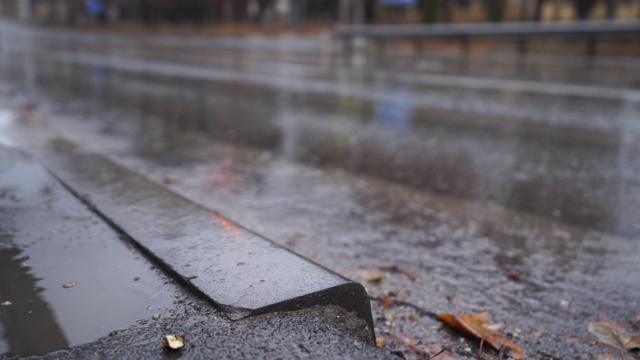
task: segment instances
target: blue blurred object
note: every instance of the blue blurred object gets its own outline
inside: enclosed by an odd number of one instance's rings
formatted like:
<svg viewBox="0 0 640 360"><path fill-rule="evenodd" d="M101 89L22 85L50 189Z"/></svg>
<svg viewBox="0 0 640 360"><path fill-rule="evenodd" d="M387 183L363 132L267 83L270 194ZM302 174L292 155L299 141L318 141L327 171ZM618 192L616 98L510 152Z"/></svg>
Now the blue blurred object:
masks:
<svg viewBox="0 0 640 360"><path fill-rule="evenodd" d="M404 87L393 87L385 89L379 99L377 112L378 118L378 122L403 127L408 127L411 123L414 105L413 104L411 93L409 89L403 86Z"/></svg>
<svg viewBox="0 0 640 360"><path fill-rule="evenodd" d="M386 5L415 5L417 4L417 0L383 0L382 3Z"/></svg>
<svg viewBox="0 0 640 360"><path fill-rule="evenodd" d="M89 0L85 1L86 11L88 14L96 16L102 14L104 11L104 4L102 0Z"/></svg>

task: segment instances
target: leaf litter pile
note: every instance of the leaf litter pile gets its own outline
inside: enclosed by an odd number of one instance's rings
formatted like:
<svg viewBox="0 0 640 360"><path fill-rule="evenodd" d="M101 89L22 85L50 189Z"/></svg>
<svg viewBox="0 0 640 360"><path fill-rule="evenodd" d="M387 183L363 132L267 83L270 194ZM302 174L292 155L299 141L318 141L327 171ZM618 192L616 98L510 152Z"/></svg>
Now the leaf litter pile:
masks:
<svg viewBox="0 0 640 360"><path fill-rule="evenodd" d="M530 354L521 346L516 343L519 336L519 332L505 332L506 326L489 322L489 310L473 314L461 312L457 315L450 313L435 313L400 299L397 293L391 291L383 292L381 297L371 296L372 303L381 305L383 318L378 318L376 322L376 341L378 347L387 348L392 353L406 359L430 360L435 359L443 360L458 359L508 359L553 358L542 352ZM585 330L596 336L597 340L568 335L566 337L588 342L592 346L599 346L598 351L591 354L585 354L585 359L603 360L616 359L629 360L640 359L640 334L632 332L624 325L601 314L599 320L588 324ZM423 316L439 320L443 326L437 327L431 325L430 329L447 328L462 335L476 345L465 347L463 352L458 346L450 344L441 345L431 342L419 340L404 333L402 323L411 320L417 320ZM403 276L413 282L417 280L415 274L412 270L393 265L381 264L371 271L359 270L358 277L377 288L394 274ZM640 328L640 314L629 321L636 327ZM544 329L531 334L537 339L546 333ZM511 274L507 277L514 281L520 281L520 275L514 280ZM402 313L401 308L409 309L412 311Z"/></svg>

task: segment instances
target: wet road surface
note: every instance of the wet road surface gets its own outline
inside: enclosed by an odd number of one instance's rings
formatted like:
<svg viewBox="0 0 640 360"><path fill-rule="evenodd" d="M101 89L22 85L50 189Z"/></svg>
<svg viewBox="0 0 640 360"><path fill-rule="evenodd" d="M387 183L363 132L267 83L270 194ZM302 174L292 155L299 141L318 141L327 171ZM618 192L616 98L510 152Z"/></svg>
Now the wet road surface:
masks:
<svg viewBox="0 0 640 360"><path fill-rule="evenodd" d="M640 100L635 60L602 59L600 73L611 74L609 79L588 76L575 65L568 77L559 60L538 69L544 82L502 74L489 78L481 69L457 78L446 70L447 61L427 58L376 68L365 55L351 59L340 58L330 38L250 38L242 41L166 38L140 39L30 30L5 24L1 27L3 102L20 123L48 128L49 137L65 137L112 158L117 162L159 182L170 177L165 186L340 273L366 283L369 294L378 300L384 292L402 303L391 308L395 316L384 316L381 302L373 302L377 333L386 337L388 346L405 351L408 357L422 356L430 350L425 344L448 346L460 355L469 345L476 352L477 343L464 343L416 307L430 312L491 311L493 321L508 324L507 334L525 347L532 358L573 358L602 350L570 337L587 337L586 324L601 313L626 323L640 311L639 251L640 159L638 155ZM397 265L415 272L415 279L390 271L381 283L365 282L382 264ZM440 63L424 73L424 63ZM409 351L405 339L417 347ZM516 273L521 281L509 280Z"/></svg>

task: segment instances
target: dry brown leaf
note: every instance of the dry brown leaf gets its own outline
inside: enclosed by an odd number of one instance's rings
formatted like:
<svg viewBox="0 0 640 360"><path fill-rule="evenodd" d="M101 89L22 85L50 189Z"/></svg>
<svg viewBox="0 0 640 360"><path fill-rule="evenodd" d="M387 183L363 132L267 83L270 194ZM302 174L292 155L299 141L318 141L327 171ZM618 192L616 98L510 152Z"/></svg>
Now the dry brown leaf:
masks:
<svg viewBox="0 0 640 360"><path fill-rule="evenodd" d="M385 293L383 293L383 307L386 311L387 310L390 308L390 301L388 295Z"/></svg>
<svg viewBox="0 0 640 360"><path fill-rule="evenodd" d="M513 281L519 282L523 280L523 275L517 272L512 272L507 275L508 279L512 280Z"/></svg>
<svg viewBox="0 0 640 360"><path fill-rule="evenodd" d="M458 360L460 359L448 350L437 344L428 344L422 343L418 346L422 348L430 355L428 359L439 360Z"/></svg>
<svg viewBox="0 0 640 360"><path fill-rule="evenodd" d="M384 273L367 273L366 278L365 276L365 281L370 282L377 283L381 282L385 277L386 279L386 274Z"/></svg>
<svg viewBox="0 0 640 360"><path fill-rule="evenodd" d="M394 265L386 264L380 264L376 267L381 270L400 273L403 274L408 277L411 281L415 281L416 277L415 273L411 270Z"/></svg>
<svg viewBox="0 0 640 360"><path fill-rule="evenodd" d="M163 180L165 184L176 184L181 182L181 180L180 178L175 176L167 175L168 176L164 176Z"/></svg>
<svg viewBox="0 0 640 360"><path fill-rule="evenodd" d="M164 350L168 352L182 349L185 345L185 341L186 335L182 334L184 335L165 335L163 339L164 339L164 343L162 347Z"/></svg>
<svg viewBox="0 0 640 360"><path fill-rule="evenodd" d="M640 349L640 334L630 333L626 327L620 323L605 316L601 315L598 322L590 322L588 325L588 331L597 337L600 344L606 345L617 349L630 351L633 350Z"/></svg>
<svg viewBox="0 0 640 360"><path fill-rule="evenodd" d="M631 322L636 328L640 328L640 313L631 318Z"/></svg>
<svg viewBox="0 0 640 360"><path fill-rule="evenodd" d="M376 338L376 343L377 347L382 348L383 348L386 346L386 342L385 337L381 335L377 335Z"/></svg>
<svg viewBox="0 0 640 360"><path fill-rule="evenodd" d="M489 311L482 312L470 315L462 312L459 317L452 314L438 314L438 318L446 324L479 339L483 339L487 343L495 349L498 350L502 347L509 349L513 358L517 360L525 358L525 351L519 346L506 338L502 335L488 329L494 326L488 320Z"/></svg>

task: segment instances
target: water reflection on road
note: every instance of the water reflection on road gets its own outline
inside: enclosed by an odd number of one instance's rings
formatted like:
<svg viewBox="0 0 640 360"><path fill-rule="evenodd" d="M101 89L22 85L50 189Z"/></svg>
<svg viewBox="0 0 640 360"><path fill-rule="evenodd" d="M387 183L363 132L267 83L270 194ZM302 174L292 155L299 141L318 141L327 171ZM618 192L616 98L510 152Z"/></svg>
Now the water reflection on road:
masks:
<svg viewBox="0 0 640 360"><path fill-rule="evenodd" d="M576 68L569 79L542 65L536 70L553 80L547 83L511 78L458 77L417 71L430 59L416 59L400 70L392 67L377 69L365 58L359 67L331 54L333 44L325 38L272 40L256 38L235 43L222 40L175 41L161 36L144 43L124 38L79 36L67 34L20 33L28 40L3 43L2 66L4 78L27 87L41 103L41 111L63 133L143 173L161 178L168 174L182 178L175 190L328 266L358 278L360 270L384 262L402 264L417 271L423 282L411 283L395 278L369 292L402 290L401 297L431 309L492 309L531 334L543 323L557 333L576 333L577 323L600 311L627 317L638 304L640 282L625 275L640 270L637 238L640 234L640 158L637 154L640 134L640 91L632 89L635 79L621 85L582 81ZM619 77L638 64L619 66L605 58L600 65ZM524 284L505 281L510 271L525 274ZM611 299L592 300L593 294L615 294ZM574 302L571 309L558 308L566 298ZM534 321L518 323L517 315Z"/></svg>
<svg viewBox="0 0 640 360"><path fill-rule="evenodd" d="M638 235L640 226L628 210L640 206L637 177L640 166L640 159L632 155L636 152L638 102L633 101L551 96L485 91L480 94L466 90L427 88L401 82L386 82L376 86L377 97L338 96L307 91L276 90L271 86L259 86L228 81L215 82L133 73L115 70L106 65L87 66L63 62L44 61L38 64L38 89L54 96L72 96L89 100L99 109L121 110L141 115L126 127L136 129L138 152L147 152L179 142L185 133L205 134L215 140L229 141L278 152L287 158L310 164L340 167L355 173L367 174L435 192L491 202L588 227L628 235ZM420 97L440 97L453 104L462 103L462 110L421 102Z"/></svg>

